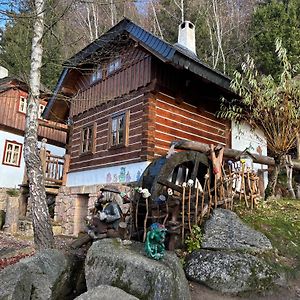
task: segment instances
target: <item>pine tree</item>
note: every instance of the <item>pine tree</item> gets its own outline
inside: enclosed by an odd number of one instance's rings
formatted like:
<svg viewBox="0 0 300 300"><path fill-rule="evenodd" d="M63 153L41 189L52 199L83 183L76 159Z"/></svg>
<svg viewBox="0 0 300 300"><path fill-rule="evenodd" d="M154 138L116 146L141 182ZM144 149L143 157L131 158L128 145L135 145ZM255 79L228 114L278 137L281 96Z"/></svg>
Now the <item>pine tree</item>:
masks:
<svg viewBox="0 0 300 300"><path fill-rule="evenodd" d="M270 0L259 6L253 16L250 29L252 37L250 44L251 48L251 56L255 59L258 69L265 74L270 74L274 77L280 74L282 67L279 62L278 58L275 53L275 40L278 38L282 40L283 47L286 48L288 54L288 58L292 64L299 63L300 51L300 0L294 0L286 1L280 0Z"/></svg>
<svg viewBox="0 0 300 300"><path fill-rule="evenodd" d="M18 12L11 12L11 16L4 28L0 45L1 46L0 57L0 64L8 69L10 74L18 77L28 83L29 81L31 47L33 19L34 21L32 7L28 3L21 6ZM61 71L61 66L62 58L60 41L57 39L59 26L58 24L52 25L52 23L55 18L55 12L51 9L49 4L49 7L45 9L46 15L46 29L43 38L44 53L41 71L42 80L43 84L50 88L53 88Z"/></svg>

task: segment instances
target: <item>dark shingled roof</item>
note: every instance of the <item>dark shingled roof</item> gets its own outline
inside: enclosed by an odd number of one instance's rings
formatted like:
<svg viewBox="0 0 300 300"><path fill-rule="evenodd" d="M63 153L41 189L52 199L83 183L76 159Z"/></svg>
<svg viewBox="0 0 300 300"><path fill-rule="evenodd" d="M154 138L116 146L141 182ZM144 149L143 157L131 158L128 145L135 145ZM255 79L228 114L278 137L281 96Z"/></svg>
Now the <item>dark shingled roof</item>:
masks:
<svg viewBox="0 0 300 300"><path fill-rule="evenodd" d="M28 84L23 80L20 78L16 76L8 76L0 79L0 92L1 92L17 87L24 91L28 92L29 88ZM46 86L41 83L40 86L40 92L44 94L51 94L51 92Z"/></svg>
<svg viewBox="0 0 300 300"><path fill-rule="evenodd" d="M48 116L56 98L56 96L63 82L69 68L73 68L77 66L82 62L107 44L114 40L119 35L123 33L128 33L130 38L137 42L145 49L162 61L187 70L199 76L203 79L217 86L225 91L225 93L233 94L230 88L230 78L204 63L192 52L181 45L177 44L173 45L150 33L128 19L126 17L104 34L79 52L64 63L65 68L60 77L52 98L49 102L44 112L43 116L46 117Z"/></svg>

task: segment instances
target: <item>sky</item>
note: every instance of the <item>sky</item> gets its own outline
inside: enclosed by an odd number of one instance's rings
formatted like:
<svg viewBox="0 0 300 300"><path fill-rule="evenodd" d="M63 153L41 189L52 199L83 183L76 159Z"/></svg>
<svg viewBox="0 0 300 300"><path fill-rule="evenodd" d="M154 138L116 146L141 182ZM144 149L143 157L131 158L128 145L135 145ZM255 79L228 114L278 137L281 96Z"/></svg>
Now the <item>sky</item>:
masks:
<svg viewBox="0 0 300 300"><path fill-rule="evenodd" d="M7 15L6 17L4 12L7 10L12 9L15 7L18 0L0 0L0 28L4 28L5 24L7 20ZM150 0L135 0L135 3L137 8L140 13L144 13L144 10L147 5L147 2L148 4Z"/></svg>
<svg viewBox="0 0 300 300"><path fill-rule="evenodd" d="M3 10L4 11L9 8L8 7L7 5L0 4L0 13L1 11L0 18L0 27L3 28L7 19L7 17L3 14Z"/></svg>
<svg viewBox="0 0 300 300"><path fill-rule="evenodd" d="M16 1L14 0L8 0L6 1L0 0L0 27L2 28L4 27L7 20L7 15L6 17L5 11L13 9L15 7Z"/></svg>

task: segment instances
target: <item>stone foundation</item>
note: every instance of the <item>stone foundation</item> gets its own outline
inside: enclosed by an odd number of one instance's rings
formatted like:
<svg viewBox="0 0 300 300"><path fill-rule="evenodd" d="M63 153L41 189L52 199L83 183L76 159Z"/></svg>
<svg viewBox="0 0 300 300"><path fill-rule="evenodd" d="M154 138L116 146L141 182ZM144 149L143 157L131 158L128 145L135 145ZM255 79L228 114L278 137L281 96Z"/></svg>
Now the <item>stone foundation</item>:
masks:
<svg viewBox="0 0 300 300"><path fill-rule="evenodd" d="M101 187L106 185L92 185L90 186L66 187L61 187L58 194L56 198L56 202L54 216L54 222L61 225L61 233L65 235L69 235L78 236L79 233L85 231L85 220L86 216L90 215L90 212L93 208ZM119 191L127 193L129 197L134 188L120 184L110 185L118 188Z"/></svg>

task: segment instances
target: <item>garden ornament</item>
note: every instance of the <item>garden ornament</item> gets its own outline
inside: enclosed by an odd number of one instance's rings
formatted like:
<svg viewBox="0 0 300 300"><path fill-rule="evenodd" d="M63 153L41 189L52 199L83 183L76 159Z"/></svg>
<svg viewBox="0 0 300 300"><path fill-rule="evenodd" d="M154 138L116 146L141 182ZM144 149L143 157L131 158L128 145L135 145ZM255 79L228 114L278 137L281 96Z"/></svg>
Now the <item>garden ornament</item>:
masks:
<svg viewBox="0 0 300 300"><path fill-rule="evenodd" d="M167 230L164 225L157 223L153 223L150 227L150 231L148 231L145 244L145 249L146 255L150 258L157 260L159 260L163 258L165 251L165 246L164 244L166 232Z"/></svg>
<svg viewBox="0 0 300 300"><path fill-rule="evenodd" d="M147 188L143 188L145 189L142 189L141 193L143 198L148 198L152 195L151 194Z"/></svg>
<svg viewBox="0 0 300 300"><path fill-rule="evenodd" d="M194 181L191 179L189 179L187 183L188 186L191 187L194 185Z"/></svg>
<svg viewBox="0 0 300 300"><path fill-rule="evenodd" d="M162 194L158 196L154 201L156 204L160 205L165 203L167 199L165 195Z"/></svg>
<svg viewBox="0 0 300 300"><path fill-rule="evenodd" d="M109 191L101 190L97 200L95 204L96 213L94 215L87 219L88 224L87 225L87 233L93 238L116 237L118 234L119 225L122 213L119 204L115 201L111 201L108 195L104 195Z"/></svg>
<svg viewBox="0 0 300 300"><path fill-rule="evenodd" d="M172 196L173 194L173 190L170 188L167 189L168 195Z"/></svg>

